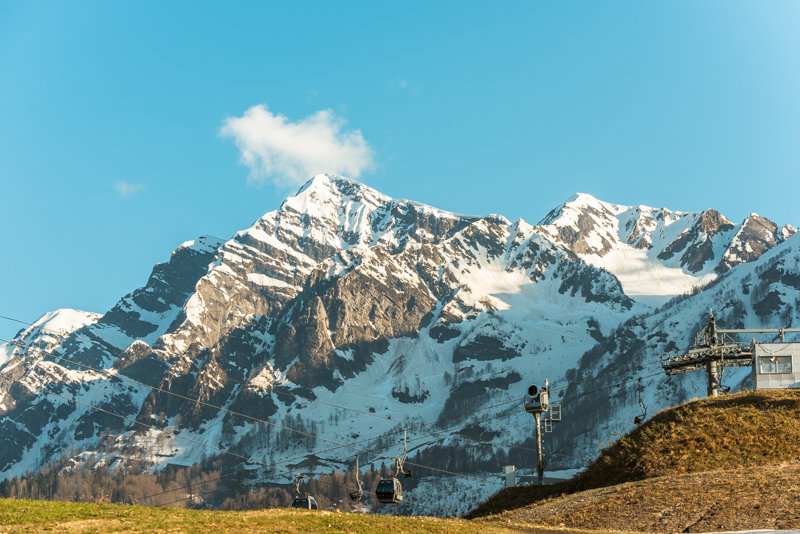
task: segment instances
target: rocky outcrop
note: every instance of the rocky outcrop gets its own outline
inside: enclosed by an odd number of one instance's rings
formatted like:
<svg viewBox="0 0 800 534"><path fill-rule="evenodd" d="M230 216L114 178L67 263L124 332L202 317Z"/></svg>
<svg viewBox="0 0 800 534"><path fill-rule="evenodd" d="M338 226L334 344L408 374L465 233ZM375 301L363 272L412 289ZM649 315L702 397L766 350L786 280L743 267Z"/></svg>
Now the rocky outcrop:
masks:
<svg viewBox="0 0 800 534"><path fill-rule="evenodd" d="M313 455L315 470L329 470L349 461L350 452L319 452L315 436L337 443L394 432L401 425L472 425L467 435L491 436L491 443L482 443L480 463L469 463L459 451L457 470L512 460L508 448L523 441L529 427L504 408L488 408L517 400L530 382L631 374L649 342L640 341L640 322L650 311L625 291L629 273L644 265L643 278L679 274L694 284L733 274L742 263L755 262L790 244L792 231L755 216L736 226L713 210L695 214L609 204L581 194L547 216L538 226L497 216L462 216L410 201L392 199L364 185L341 177L321 175L226 242L206 237L179 246L167 262L155 266L147 284L125 296L105 316L76 316L70 328L51 333L43 323L26 330L0 352L0 395L0 465L5 475L18 474L46 462L36 451L93 450L101 433L113 432L116 444L105 454L143 458L155 469L170 463L189 464L214 455L198 442L273 464ZM795 300L777 287L791 287L799 278L789 256L741 283L752 293L760 320L783 314ZM448 433L421 446L421 455L464 450L463 436ZM595 426L615 421L616 414L601 403L585 408ZM195 440L157 450L157 434L167 432ZM568 422L560 441L566 447L589 439ZM386 452L387 437L363 445ZM680 341L664 332L651 339ZM489 409L479 420L474 410Z"/></svg>

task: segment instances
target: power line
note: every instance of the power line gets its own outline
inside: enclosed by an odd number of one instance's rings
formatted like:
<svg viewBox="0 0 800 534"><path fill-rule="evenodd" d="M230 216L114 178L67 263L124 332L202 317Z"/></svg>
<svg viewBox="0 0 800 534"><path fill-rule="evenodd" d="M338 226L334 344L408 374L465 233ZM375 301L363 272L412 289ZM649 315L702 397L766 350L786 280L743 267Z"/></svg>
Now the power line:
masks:
<svg viewBox="0 0 800 534"><path fill-rule="evenodd" d="M337 446L321 452L342 448L348 448L360 452L370 453L380 458L389 459L395 459L379 454L373 450L356 447L350 444L347 444L321 437L321 436L298 430L266 420L231 410L218 406L159 387L146 384L119 374L113 375L107 370L95 368L91 366L74 361L37 347L29 347L21 343L1 338L0 339L14 345L30 350L36 350L57 360L63 361L102 374L130 382L140 386L145 387L157 392L167 394L230 414L273 426L281 429L300 434L304 436L334 444ZM475 477L433 467L408 462L409 465L425 469L441 472L447 474L480 480L485 482L496 483L495 481L490 481L481 477ZM591 391L583 391L580 395L584 395L623 385L623 384L643 378L660 375L661 373L626 380ZM513 402L517 402L520 399L514 399L462 414L457 417L465 417L469 415ZM414 439L414 441L420 440L450 431L444 430ZM303 399L312 402L319 402L326 405L348 410L349 408L319 401L313 401L310 399ZM559 391L567 389L573 385L579 385L587 381L573 383L561 388L555 388L554 391ZM434 422L417 425L412 425L411 429L417 429L429 426ZM399 433L399 431L385 434L376 438L367 439L362 441L373 441L381 437ZM23 324L33 324L14 319L9 318L6 316L0 316L0 318L10 319ZM371 414L358 410L354 410L372 416L377 414ZM302 457L306 458L310 455L315 453L310 452ZM392 421L392 419L379 416L378 417ZM297 395L287 393L296 399ZM232 382L243 383L231 379ZM138 424L146 424L136 420ZM292 461L293 459L282 462Z"/></svg>
<svg viewBox="0 0 800 534"><path fill-rule="evenodd" d="M502 415L495 415L476 421L437 431L433 433L411 439L409 442L418 441L441 434L446 434L465 437L459 434L452 433L452 430L458 428L462 429L470 425L477 424L487 421L510 416L524 412L524 410L515 410ZM141 500L180 490L185 488L187 489L196 485L200 485L233 477L244 473L247 471L240 471L240 472L209 480L198 482L142 497ZM311 455L316 455L342 448L338 446L332 448L286 459L281 461L280 464L285 466L290 462L298 459L305 458ZM366 441L371 441L386 436L395 434L385 434L374 438L370 438L350 443L353 444L360 443ZM405 463L409 465L417 465L406 461ZM444 436L431 443L448 437ZM419 466L424 470L428 466ZM515 403L518 400L514 399Z"/></svg>
<svg viewBox="0 0 800 534"><path fill-rule="evenodd" d="M154 426L143 422L91 404L79 400L75 398L68 397L43 387L40 391L46 394L51 395L87 408L136 424L143 426L149 429L165 433L167 432ZM251 457L238 454L231 451L215 447L204 442L176 434L175 438L187 441L210 449L222 454L227 454L238 458L247 462L252 462L268 469L274 469L292 475L296 473L273 464L264 463ZM417 467L431 469L467 478L477 478L465 475L418 464L413 464L406 462ZM329 483L317 479L318 483L334 487L347 487L342 485ZM435 507L406 500L405 502L433 509L438 509ZM1 376L0 379L8 384L8 380ZM144 497L136 501L140 501L148 497ZM439 509L447 513L447 510ZM210 481L205 481L202 483L207 483ZM382 457L388 459L394 458Z"/></svg>
<svg viewBox="0 0 800 534"><path fill-rule="evenodd" d="M353 408L339 405L314 399L310 399L288 392L283 392L272 388L269 392L279 395L287 395L297 399L298 398L304 401L328 406L348 411L352 411L364 415L404 425L403 421ZM99 373L108 373L107 370L98 369L87 365L76 362L62 356L55 355L36 346L36 350L75 365L81 366ZM494 407L516 401L522 398L517 399L481 408L455 417L459 418L480 411L491 409ZM413 430L429 426L435 422L418 425L407 424L403 427L408 430ZM0 318L32 326L35 324L6 316L0 314ZM4 341L28 349L27 345L22 344L0 338L0 341ZM239 384L246 385L246 382L236 380L226 376L226 380L230 382ZM89 343L107 347L95 340L82 336ZM64 335L63 332L56 331L38 327L42 331L49 332L55 334ZM142 385L149 388L153 388L157 387L135 381L138 385ZM162 388L158 388L159 392L170 393L170 391ZM125 375L114 375L121 379L126 380ZM79 335L76 330L74 334ZM403 430L398 430L396 434Z"/></svg>
<svg viewBox="0 0 800 534"><path fill-rule="evenodd" d="M581 396L583 395L615 388L630 382L637 381L641 378L647 378L661 375L660 371L659 373L628 379L590 391L581 392ZM417 441L440 434L445 433L471 440L478 443L490 444L493 442L487 441L479 440L463 434L451 432L452 428L431 433L425 436L415 438L411 441ZM474 424L478 424L487 420L495 419L499 416L493 416L483 420L471 422L458 426L462 428ZM551 453L551 455L588 461L590 459L555 453ZM508 445L508 447L528 451L535 451L527 447L515 445ZM245 483L235 487L233 489L244 486L253 485L260 483L259 480L251 483ZM406 462L407 464L425 469L429 466L418 465L410 462ZM172 504L175 502L181 502L191 497L185 497L165 504ZM510 412L504 416L506 416L524 412L524 410L519 410L517 411ZM284 465L289 461L296 459L296 457L282 462ZM175 491L183 488L178 488L168 491ZM324 483L323 481L317 480L318 483ZM212 481L206 481L206 482L196 484L203 484ZM224 490L229 492L230 488ZM421 503L416 503L424 506ZM516 402L518 399L514 399ZM497 483L501 485L503 483Z"/></svg>
<svg viewBox="0 0 800 534"><path fill-rule="evenodd" d="M306 436L364 453L370 453L380 458L393 460L396 458L383 455L373 450L358 447L332 440L313 434L294 429L269 421L237 412L202 401L140 382L121 375L113 375L113 376L150 389L168 394L228 413ZM99 373L106 374L107 370L102 370L61 357L39 348L25 347L27 351L34 350L52 357L61 360L92 370ZM461 477L488 482L493 482L482 478L428 466L407 462L412 466ZM126 420L153 428L157 427L124 416L119 416ZM177 437L200 444L203 442L177 435ZM50 391L43 388L43 390L68 400L72 400ZM267 467L271 465L251 459L254 462ZM112 415L117 415L100 408L94 407L96 409ZM218 451L223 450L206 444L202 444ZM244 459L248 458L234 453L229 453ZM2 340L19 346L19 344L0 338ZM91 407L90 405L71 399L75 402ZM276 466L277 470L291 472Z"/></svg>
<svg viewBox="0 0 800 534"><path fill-rule="evenodd" d="M0 337L0 341L5 341L14 345L23 346L27 351L34 350L58 360L64 361L74 365L123 380L158 392L167 394L236 416L262 423L281 429L350 449L359 452L370 453L385 459L393 459L395 458L382 455L373 450L361 448L282 425L270 421L231 410L224 407L218 406L190 397L155 386L152 386L120 374L110 375L109 371L100 369L68 359L37 347L28 347ZM479 480L486 480L481 478L457 473L428 466L417 465L419 467L454 475ZM409 466L415 464L409 462Z"/></svg>

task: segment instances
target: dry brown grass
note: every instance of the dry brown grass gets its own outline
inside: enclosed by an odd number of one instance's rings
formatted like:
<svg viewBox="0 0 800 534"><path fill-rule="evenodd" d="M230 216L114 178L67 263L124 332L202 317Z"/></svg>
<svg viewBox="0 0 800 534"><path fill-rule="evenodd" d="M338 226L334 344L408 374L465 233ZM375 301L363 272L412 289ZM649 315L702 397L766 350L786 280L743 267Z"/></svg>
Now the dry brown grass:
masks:
<svg viewBox="0 0 800 534"><path fill-rule="evenodd" d="M781 525L800 526L796 521L800 500L796 485L783 472L800 474L796 460L800 455L800 391L775 390L742 393L710 399L696 400L658 414L645 424L606 449L586 471L569 481L552 486L513 488L501 491L473 512L471 518L526 507L510 515L527 520L537 518L548 524L582 525L586 529L596 525L637 530L695 530L694 524L704 525L701 529L712 530L715 519L731 528L751 528ZM747 498L741 498L742 488L746 488Z"/></svg>
<svg viewBox="0 0 800 534"><path fill-rule="evenodd" d="M771 465L702 473L691 473L651 479L579 492L552 499L485 518L491 520L543 524L573 528L606 528L647 532L700 532L765 529L800 529L800 461Z"/></svg>

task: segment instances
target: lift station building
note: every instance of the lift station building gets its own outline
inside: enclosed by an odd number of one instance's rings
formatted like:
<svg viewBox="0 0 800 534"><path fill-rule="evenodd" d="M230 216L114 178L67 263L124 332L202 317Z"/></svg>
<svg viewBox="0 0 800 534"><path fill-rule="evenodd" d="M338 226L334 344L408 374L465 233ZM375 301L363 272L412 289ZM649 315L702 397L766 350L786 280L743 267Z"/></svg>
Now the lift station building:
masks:
<svg viewBox="0 0 800 534"><path fill-rule="evenodd" d="M753 365L752 364L754 389L775 389L800 388L800 343L792 342L763 343L754 341L752 345Z"/></svg>

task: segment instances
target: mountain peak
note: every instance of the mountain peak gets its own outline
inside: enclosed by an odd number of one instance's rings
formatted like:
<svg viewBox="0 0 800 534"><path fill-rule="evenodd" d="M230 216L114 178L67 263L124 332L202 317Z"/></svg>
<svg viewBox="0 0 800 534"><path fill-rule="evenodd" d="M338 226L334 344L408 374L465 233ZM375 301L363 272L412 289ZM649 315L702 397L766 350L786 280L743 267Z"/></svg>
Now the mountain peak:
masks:
<svg viewBox="0 0 800 534"><path fill-rule="evenodd" d="M580 192L576 192L567 199L564 203L566 205L582 205L602 203L604 202L594 196L590 194Z"/></svg>
<svg viewBox="0 0 800 534"><path fill-rule="evenodd" d="M313 216L327 212L342 204L350 202L362 203L372 206L376 206L391 200L391 198L366 185L354 180L337 175L329 174L320 174L313 177L302 186L294 196L290 196L283 202L281 209L291 209L295 211Z"/></svg>
<svg viewBox="0 0 800 534"><path fill-rule="evenodd" d="M215 252L224 242L224 240L211 236L201 236L196 239L184 242L173 252L173 255L178 252L185 249L190 249L199 252Z"/></svg>
<svg viewBox="0 0 800 534"><path fill-rule="evenodd" d="M312 177L304 184L299 188L295 196L299 196L308 191L317 191L323 189L329 190L333 188L337 188L341 185L357 185L361 186L362 184L354 180L338 175L326 173L322 173Z"/></svg>

